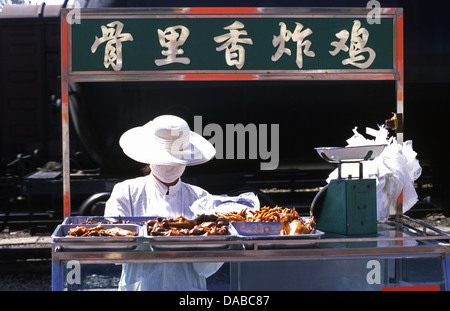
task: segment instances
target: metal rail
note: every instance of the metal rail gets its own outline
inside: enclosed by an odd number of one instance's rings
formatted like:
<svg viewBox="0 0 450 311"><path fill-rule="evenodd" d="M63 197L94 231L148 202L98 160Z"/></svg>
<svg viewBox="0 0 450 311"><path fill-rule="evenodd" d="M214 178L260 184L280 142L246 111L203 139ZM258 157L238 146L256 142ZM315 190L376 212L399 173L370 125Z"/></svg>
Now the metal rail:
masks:
<svg viewBox="0 0 450 311"><path fill-rule="evenodd" d="M423 222L412 218L406 215L402 214L400 218L405 219L410 222L415 223L420 226L422 227L422 231L425 235L427 230L427 229L435 232L440 235L449 235L449 233L447 233L441 230ZM402 223L402 224L407 226L406 224Z"/></svg>

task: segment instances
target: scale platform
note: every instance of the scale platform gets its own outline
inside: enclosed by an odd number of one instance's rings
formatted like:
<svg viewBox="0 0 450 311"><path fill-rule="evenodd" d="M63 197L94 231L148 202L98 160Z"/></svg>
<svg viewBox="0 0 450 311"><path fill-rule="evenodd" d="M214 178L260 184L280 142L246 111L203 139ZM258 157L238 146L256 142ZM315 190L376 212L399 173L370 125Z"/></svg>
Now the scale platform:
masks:
<svg viewBox="0 0 450 311"><path fill-rule="evenodd" d="M330 163L360 162L374 159L381 154L387 145L388 144L381 144L377 145L372 145L357 146L337 147L319 147L315 149L321 157L325 160Z"/></svg>

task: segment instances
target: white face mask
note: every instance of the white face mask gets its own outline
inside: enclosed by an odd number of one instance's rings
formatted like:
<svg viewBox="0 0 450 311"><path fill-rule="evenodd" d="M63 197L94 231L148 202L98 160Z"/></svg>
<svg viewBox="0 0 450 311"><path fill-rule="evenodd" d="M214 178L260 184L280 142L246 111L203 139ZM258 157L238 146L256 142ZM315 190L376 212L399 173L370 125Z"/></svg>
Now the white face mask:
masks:
<svg viewBox="0 0 450 311"><path fill-rule="evenodd" d="M150 167L153 174L161 181L165 183L170 183L175 181L176 180L180 177L181 177L186 167L186 165L179 164L169 165L154 165L150 164Z"/></svg>

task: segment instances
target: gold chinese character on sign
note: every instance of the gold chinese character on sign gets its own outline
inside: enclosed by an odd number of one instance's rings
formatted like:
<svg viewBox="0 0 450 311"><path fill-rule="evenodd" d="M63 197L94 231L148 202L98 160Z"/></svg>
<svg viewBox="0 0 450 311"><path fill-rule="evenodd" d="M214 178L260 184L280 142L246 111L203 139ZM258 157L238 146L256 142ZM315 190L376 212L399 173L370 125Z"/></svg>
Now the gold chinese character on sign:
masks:
<svg viewBox="0 0 450 311"><path fill-rule="evenodd" d="M332 51L328 52L333 56L337 55L341 51L348 52L349 58L344 59L342 62L343 65L352 65L362 69L366 69L372 64L376 57L375 51L371 48L366 46L369 38L369 33L366 29L361 27L361 23L359 20L355 20L353 24L350 40L349 46L346 45L348 38L349 40L350 33L345 29L336 34L336 36L340 41L334 41L330 44L336 48ZM364 55L365 52L369 55Z"/></svg>
<svg viewBox="0 0 450 311"><path fill-rule="evenodd" d="M160 66L175 63L190 64L190 59L186 57L178 57L176 56L184 54L184 50L178 47L184 44L186 40L190 33L189 29L187 27L180 25L168 27L163 31L160 29L158 29L158 35L159 41L161 46L167 49L161 52L162 55L167 57L164 59L159 59L155 60L155 65Z"/></svg>
<svg viewBox="0 0 450 311"><path fill-rule="evenodd" d="M236 21L231 25L223 28L226 30L229 30L229 33L222 35L214 37L215 42L219 43L226 42L216 49L216 51L220 51L225 50L226 52L225 57L227 65L231 66L235 66L239 69L241 69L245 62L245 50L243 46L238 43L254 45L252 39L248 38L240 38L241 35L246 36L248 31L242 30L245 26L240 21Z"/></svg>
<svg viewBox="0 0 450 311"><path fill-rule="evenodd" d="M104 57L104 67L107 68L111 65L112 68L116 71L120 71L122 67L123 62L122 57L122 42L127 41L133 41L132 35L128 33L122 33L123 28L124 24L118 21L114 21L106 25L107 26L101 25L102 37L98 38L96 35L94 42L91 47L91 52L95 53L99 45L106 42Z"/></svg>
<svg viewBox="0 0 450 311"><path fill-rule="evenodd" d="M306 37L312 34L312 32L309 28L302 30L304 26L300 23L296 22L296 27L293 32L287 30L286 24L283 22L279 22L280 30L280 34L277 36L273 36L272 43L274 47L278 47L277 51L270 59L275 62L279 60L283 54L291 55L291 50L285 47L285 43L291 40L297 44L296 57L296 62L297 65L300 70L303 66L303 54L309 57L315 57L315 53L310 50L311 44L311 40L305 40Z"/></svg>

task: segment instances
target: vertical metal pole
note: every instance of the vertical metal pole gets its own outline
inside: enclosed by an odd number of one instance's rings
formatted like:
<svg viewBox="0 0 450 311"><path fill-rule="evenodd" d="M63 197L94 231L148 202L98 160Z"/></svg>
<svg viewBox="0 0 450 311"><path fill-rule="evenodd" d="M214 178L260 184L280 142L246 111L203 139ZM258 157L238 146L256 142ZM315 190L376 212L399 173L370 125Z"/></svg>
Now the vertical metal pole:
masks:
<svg viewBox="0 0 450 311"><path fill-rule="evenodd" d="M62 150L63 172L63 214L64 218L69 217L71 213L70 204L70 153L69 130L69 115L68 82L67 72L68 70L68 24L66 18L66 13L64 10L61 16L61 95L62 101L61 105L62 127Z"/></svg>
<svg viewBox="0 0 450 311"><path fill-rule="evenodd" d="M397 17L397 26L396 24L397 32L397 38L396 42L397 48L397 63L398 77L396 80L397 102L397 114L400 119L399 124L401 128L397 132L397 140L401 145L404 139L403 135L403 130L404 118L403 120L404 112L404 72L403 49L403 12L400 8Z"/></svg>
<svg viewBox="0 0 450 311"><path fill-rule="evenodd" d="M397 104L397 115L400 119L399 121L400 127L397 131L397 141L399 144L403 144L404 138L403 128L404 108L404 73L403 50L403 10L399 8L397 12L396 33L396 46L397 54L396 52L397 62L398 77L396 80ZM396 218L399 222L402 212L403 214L403 190L397 201Z"/></svg>

